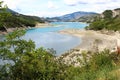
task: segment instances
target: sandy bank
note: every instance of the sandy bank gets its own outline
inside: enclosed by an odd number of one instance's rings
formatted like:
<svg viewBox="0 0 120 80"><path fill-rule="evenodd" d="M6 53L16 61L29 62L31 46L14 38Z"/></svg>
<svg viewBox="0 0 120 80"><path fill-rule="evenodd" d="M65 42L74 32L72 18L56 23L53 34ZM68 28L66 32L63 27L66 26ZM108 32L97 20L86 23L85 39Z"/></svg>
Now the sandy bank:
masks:
<svg viewBox="0 0 120 80"><path fill-rule="evenodd" d="M113 35L113 33L108 35L109 34L104 34L99 31L85 30L80 30L72 29L68 29L70 30L65 30L58 32L64 34L69 34L75 36L76 36L82 39L82 43L78 46L75 48L79 48L85 50L92 50L92 48L96 45L100 51L101 51L106 48L106 49L110 49L110 50L114 48L115 46L120 45L118 42L120 42L120 34L117 32L116 31Z"/></svg>
<svg viewBox="0 0 120 80"><path fill-rule="evenodd" d="M53 25L49 23L37 23L35 27L38 28L40 28L49 27Z"/></svg>
<svg viewBox="0 0 120 80"><path fill-rule="evenodd" d="M7 28L7 31L0 31L0 35L4 35L10 32L12 32L19 29L20 31L21 29L24 30L31 29L33 27L27 26L29 27L23 26L25 27L21 27L17 28L19 27L13 28ZM35 27L38 28L40 28L52 26L51 24L47 23L37 23Z"/></svg>
<svg viewBox="0 0 120 80"><path fill-rule="evenodd" d="M82 39L82 40L81 44L77 44L79 45L75 48L69 51L64 54L62 55L64 55L63 60L66 60L64 61L68 63L67 64L75 63L73 64L76 65L76 66L80 64L81 63L77 63L77 59L80 58L82 59L81 52L86 51L90 51L94 52L99 51L103 51L105 49L109 49L111 51L115 51L118 44L119 46L120 44L120 34L119 32L115 32L110 34L100 32L100 31L84 30L68 29L70 30L66 30L60 31L58 32L62 34L67 34L71 35L76 36Z"/></svg>

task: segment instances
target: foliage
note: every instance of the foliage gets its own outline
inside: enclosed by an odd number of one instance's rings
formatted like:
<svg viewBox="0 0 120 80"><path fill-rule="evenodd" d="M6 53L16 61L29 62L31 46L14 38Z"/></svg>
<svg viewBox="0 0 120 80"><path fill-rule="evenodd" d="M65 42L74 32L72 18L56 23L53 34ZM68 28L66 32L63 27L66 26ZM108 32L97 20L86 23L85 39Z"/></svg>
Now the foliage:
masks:
<svg viewBox="0 0 120 80"><path fill-rule="evenodd" d="M15 28L26 27L31 26L29 27L34 27L38 21L38 24L40 22L41 23L45 23L43 22L45 21L40 18L35 16L28 16L20 14L11 10L5 6L2 5L3 3L4 2L0 2L0 6L1 6L0 9L0 30L3 30L9 28Z"/></svg>
<svg viewBox="0 0 120 80"><path fill-rule="evenodd" d="M56 60L54 55L49 52L48 52L43 48L35 49L35 45L32 40L27 41L20 38L20 37L24 35L25 32L20 30L20 31L18 30L14 32L7 35L5 40L0 42L0 54L1 58L3 61L7 60L8 62L7 64L3 64L3 67L1 64L1 68L0 70L4 70L1 72L6 72L4 73L0 73L0 76L4 77L3 79L4 80L8 79L13 80L45 80L53 80L57 79L59 80L63 80L64 75L64 68L62 68L62 65L65 65ZM10 66L5 66L8 65ZM5 77L3 76L7 76Z"/></svg>
<svg viewBox="0 0 120 80"><path fill-rule="evenodd" d="M113 13L111 10L107 10L103 12L104 18L107 19L112 19Z"/></svg>
<svg viewBox="0 0 120 80"><path fill-rule="evenodd" d="M34 42L31 40L29 40L27 41L21 38L25 33L25 31L23 30L17 30L13 32L8 34L4 40L0 41L0 58L3 62L4 63L0 63L0 80L102 80L120 80L117 76L110 73L114 70L120 69L119 68L119 64L113 65L119 61L113 60L116 58L117 60L116 56L112 56L108 50L106 50L102 52L97 52L93 54L95 55L89 55L90 58L88 58L87 54L84 53L82 54L83 58L82 60L78 60L84 65L76 67L73 65L69 65L65 64L62 60L55 56L54 53L50 52L52 50L47 51L46 49L42 48L40 48L36 49L35 46ZM101 26L104 25L104 28L111 29L113 25L119 25L119 22L117 24L116 21L119 21L119 20L120 19L116 18L110 21L106 20L106 21L97 19L94 24L91 24L91 26L96 26L94 25L100 24L96 27L96 31L97 29L101 29ZM17 18L11 15L10 15L8 19L8 20L7 20L4 19L6 18L1 18L1 22L3 21L8 23L12 25L11 26L14 24L21 25L21 23L23 24L24 23L25 20L27 23L27 20L18 16ZM109 23L113 22L114 24L112 25ZM28 20L28 23L26 24L27 26L30 21ZM15 22L15 23L12 24L12 22ZM9 23L9 19L11 22ZM23 21L24 22L20 22L21 21Z"/></svg>
<svg viewBox="0 0 120 80"><path fill-rule="evenodd" d="M98 14L90 14L92 15L83 16L79 18L72 20L69 21L80 22L84 22L91 23L94 19L94 18L98 16Z"/></svg>
<svg viewBox="0 0 120 80"><path fill-rule="evenodd" d="M6 11L7 6L5 5L3 5L3 1L0 1L0 30L3 26L4 27L5 24L4 19L5 21L8 17L9 16L11 15L7 12Z"/></svg>
<svg viewBox="0 0 120 80"><path fill-rule="evenodd" d="M7 18L4 18L3 23L4 21L5 26L8 28L14 28L19 27L17 28L22 27L29 27L27 26L34 27L36 24L36 22L40 22L44 23L45 22L39 19L37 20L38 19L30 16L18 15L10 14L12 15L7 16ZM2 15L2 17L6 16L4 15L6 14ZM7 11L6 13L8 13ZM2 27L2 26L1 25L1 27Z"/></svg>
<svg viewBox="0 0 120 80"><path fill-rule="evenodd" d="M2 61L7 61L7 62L0 65L0 79L3 80L98 80L101 78L104 80L115 80L116 76L114 76L111 74L109 73L111 72L116 69L117 69L115 65L113 56L112 56L108 50L107 50L89 55L90 57L89 59L86 52L82 54L83 58L82 60L77 60L79 61L84 65L76 67L73 64L69 65L65 64L62 60L58 58L53 54L49 51L49 53L46 49L42 48L35 49L35 45L33 41L29 40L27 41L22 39L21 36L23 36L25 33L26 32L22 30L18 30L14 32L7 35L5 40L1 41L0 44L0 59L4 60ZM118 79L116 79L116 80L120 80Z"/></svg>
<svg viewBox="0 0 120 80"><path fill-rule="evenodd" d="M105 10L107 11L103 12L104 16L104 18L95 18L93 22L91 23L90 24L90 25L86 27L86 29L95 30L101 30L105 29L106 30L110 30L119 31L120 29L120 20L119 15L118 15L114 17L113 18L113 14L111 10Z"/></svg>
<svg viewBox="0 0 120 80"><path fill-rule="evenodd" d="M98 21L96 21L89 25L90 28L88 29L93 30L93 29L96 30L102 30L103 28L104 26L105 28L105 24L104 21L100 20Z"/></svg>

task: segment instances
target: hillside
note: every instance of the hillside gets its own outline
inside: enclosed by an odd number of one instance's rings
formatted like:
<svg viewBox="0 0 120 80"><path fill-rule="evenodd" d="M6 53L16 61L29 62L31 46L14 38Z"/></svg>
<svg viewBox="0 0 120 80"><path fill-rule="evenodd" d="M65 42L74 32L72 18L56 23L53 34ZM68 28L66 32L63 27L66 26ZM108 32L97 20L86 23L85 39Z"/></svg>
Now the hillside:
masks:
<svg viewBox="0 0 120 80"><path fill-rule="evenodd" d="M89 18L90 17L91 19L91 15L93 18L93 16L97 14L97 13L92 12L88 12L78 11L80 12L76 12L68 14L62 16L50 18L47 19L50 21L67 21L65 22L70 21L78 21L83 22L81 21L86 22Z"/></svg>
<svg viewBox="0 0 120 80"><path fill-rule="evenodd" d="M88 15L80 17L81 18L71 20L71 21L76 22L85 22L89 23L93 21L95 17L99 15L100 14L90 14L92 15Z"/></svg>
<svg viewBox="0 0 120 80"><path fill-rule="evenodd" d="M8 8L9 9L7 9L3 11L1 9L0 14L2 16L0 16L2 19L0 22L4 25L0 25L0 30L6 30L8 28L13 28L26 27L30 27L28 26L33 27L35 26L37 22L44 23L44 19L43 21L41 18L34 16L30 16L21 14L14 11Z"/></svg>
<svg viewBox="0 0 120 80"><path fill-rule="evenodd" d="M95 17L93 22L87 27L86 28L86 29L95 30L104 30L102 29L106 30L110 30L119 31L120 29L120 8L116 8L118 9L110 10L106 10L101 14L99 16Z"/></svg>

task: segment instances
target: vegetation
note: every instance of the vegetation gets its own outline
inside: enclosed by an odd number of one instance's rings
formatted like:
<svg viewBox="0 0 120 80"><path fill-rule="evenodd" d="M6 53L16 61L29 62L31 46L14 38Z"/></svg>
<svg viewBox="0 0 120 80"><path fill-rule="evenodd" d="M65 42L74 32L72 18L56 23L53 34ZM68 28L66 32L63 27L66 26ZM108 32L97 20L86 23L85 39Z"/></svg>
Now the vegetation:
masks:
<svg viewBox="0 0 120 80"><path fill-rule="evenodd" d="M83 59L78 59L79 62L81 62L82 66L79 66L75 67L74 65L70 64L69 65L64 63L62 59L55 56L51 50L47 51L46 49L42 48L40 48L36 49L35 46L34 42L31 40L26 41L26 40L20 38L25 34L25 31L23 30L17 30L13 32L6 35L5 39L0 41L0 59L2 60L0 64L0 80L120 80L119 73L119 67L120 69L119 60L120 57L114 53L110 53L109 50L106 50L102 52L97 52L90 55L88 56L90 57L88 60L87 51L86 53L82 53ZM3 23L2 24L3 26Z"/></svg>
<svg viewBox="0 0 120 80"><path fill-rule="evenodd" d="M9 13L6 13L5 9L6 11L6 6L1 5L3 4L3 1L0 1L0 29L2 29L2 26L3 28L5 23L4 22L5 18L6 20L9 15Z"/></svg>
<svg viewBox="0 0 120 80"><path fill-rule="evenodd" d="M105 19L112 19L113 13L111 10L107 10L103 12L104 18Z"/></svg>
<svg viewBox="0 0 120 80"><path fill-rule="evenodd" d="M117 31L118 30L119 32L120 28L120 15L116 15L114 18L113 13L111 10L107 10L105 11L104 11L102 15L104 17L96 17L92 23L89 23L91 24L87 27L86 28L86 29L95 30L101 30L105 29L108 30L112 30Z"/></svg>
<svg viewBox="0 0 120 80"><path fill-rule="evenodd" d="M2 3L4 2L0 2L0 7L1 5L0 12L0 30L6 30L8 28L15 28L26 27L31 26L29 27L33 27L37 24L35 23L40 23L38 22L43 23L44 23L44 19L43 21L41 18L34 16L29 16L23 15L13 11L6 7L7 6L1 7L3 6Z"/></svg>
<svg viewBox="0 0 120 80"><path fill-rule="evenodd" d="M86 53L84 53L81 55L85 57L82 60L78 59L79 62L81 62L82 66L75 67L74 65L70 64L69 65L64 63L62 60L56 57L55 56L52 52L48 52L47 50L43 48L35 49L35 45L33 41L29 40L29 41L24 40L19 37L23 36L25 33L26 32L22 30L18 30L14 32L7 35L5 40L1 41L0 44L0 59L2 59L4 63L0 63L0 80L98 80L102 79L103 80L118 80L120 79L118 75L112 75L115 74L114 70L116 70L116 72L119 68L119 56L116 56L115 53L111 54L110 53L108 50L106 50L102 52L91 54L91 58L88 60Z"/></svg>
<svg viewBox="0 0 120 80"><path fill-rule="evenodd" d="M97 15L98 17L98 14L90 14L92 15L83 16L77 19L72 20L70 21L80 22L84 22L91 23L94 19Z"/></svg>
<svg viewBox="0 0 120 80"><path fill-rule="evenodd" d="M25 32L23 31L16 31L6 36L6 40L0 42L0 56L4 63L5 59L8 63L4 64L6 63L1 64L0 72L0 76L1 80L54 80L58 78L58 80L64 80L62 79L64 75L60 73L63 72L60 65L58 61L56 60L55 59L54 55L49 52L48 52L43 48L35 49L35 43L30 40L28 41L20 39L20 36L24 35ZM11 49L12 47L12 51Z"/></svg>

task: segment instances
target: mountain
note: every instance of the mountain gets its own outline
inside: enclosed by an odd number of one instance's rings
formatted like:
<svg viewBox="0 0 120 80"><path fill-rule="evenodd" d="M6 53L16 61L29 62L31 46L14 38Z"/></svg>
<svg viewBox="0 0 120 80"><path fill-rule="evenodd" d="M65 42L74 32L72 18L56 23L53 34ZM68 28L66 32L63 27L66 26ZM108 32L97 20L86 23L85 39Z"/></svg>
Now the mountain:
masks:
<svg viewBox="0 0 120 80"><path fill-rule="evenodd" d="M70 21L77 22L85 22L90 23L95 20L93 19L100 14L91 14L89 15L83 16L77 19L74 19Z"/></svg>
<svg viewBox="0 0 120 80"><path fill-rule="evenodd" d="M9 9L4 10L0 10L0 15L3 15L1 17L3 18L1 19L0 20L0 21L3 25L0 24L0 30L6 30L8 28L13 28L28 27L33 27L37 24L35 23L44 23L45 21L45 20L39 17L35 16L24 15L14 11L8 8ZM9 17L8 15L9 13Z"/></svg>
<svg viewBox="0 0 120 80"><path fill-rule="evenodd" d="M8 8L5 10L10 13L15 15L20 14Z"/></svg>
<svg viewBox="0 0 120 80"><path fill-rule="evenodd" d="M79 19L83 18L81 19L86 18L93 16L98 14L94 12L88 12L78 11L80 12L76 12L69 14L67 14L62 16L50 18L47 19L50 21L79 21L77 20L82 21L84 21Z"/></svg>
<svg viewBox="0 0 120 80"><path fill-rule="evenodd" d="M19 17L23 17L25 19L30 19L37 22L44 23L45 22L44 19L37 16L33 16L25 15L21 14L10 9L7 9L7 11L11 13L11 14L16 16Z"/></svg>

